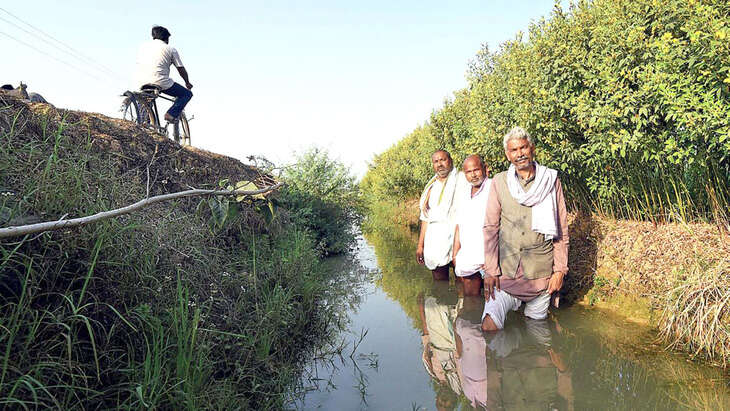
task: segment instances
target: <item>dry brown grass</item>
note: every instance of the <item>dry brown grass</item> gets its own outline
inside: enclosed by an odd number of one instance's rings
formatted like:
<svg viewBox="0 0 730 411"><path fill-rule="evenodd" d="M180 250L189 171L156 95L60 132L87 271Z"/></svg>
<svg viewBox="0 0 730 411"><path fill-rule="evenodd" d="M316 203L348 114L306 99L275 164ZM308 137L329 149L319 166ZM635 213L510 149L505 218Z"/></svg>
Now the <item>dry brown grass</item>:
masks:
<svg viewBox="0 0 730 411"><path fill-rule="evenodd" d="M571 237L571 263L591 260L590 256L583 255L580 251L595 245L596 256L593 274L589 265L571 265L571 276L580 279L583 283L592 282L592 287L581 301L592 304L595 300L646 301L653 316L648 321L659 329L661 340L668 346L702 356L726 366L730 360L730 238L714 225L702 223L655 225L651 223L593 217L590 232L572 227L586 222L573 218L570 232L578 234ZM578 294L580 300L582 290L569 282L569 294Z"/></svg>
<svg viewBox="0 0 730 411"><path fill-rule="evenodd" d="M669 343L670 347L686 349L696 355L702 354L726 366L730 361L730 257L726 254L715 264L709 264L705 261L699 261L675 279L669 281L670 290L662 297L662 308L658 321L662 338Z"/></svg>
<svg viewBox="0 0 730 411"><path fill-rule="evenodd" d="M252 180L259 188L271 183L271 177L252 166L244 164L236 159L193 147L183 147L163 135L128 121L112 118L96 113L90 113L56 108L48 104L32 103L6 96L0 96L0 131L14 130L14 134L30 139L44 135L44 124L49 129L63 129L63 134L80 146L91 145L92 150L112 155L115 159L121 179L149 169L151 195L183 190L194 184L206 189L225 177L233 181Z"/></svg>
<svg viewBox="0 0 730 411"><path fill-rule="evenodd" d="M667 291L667 281L678 276L680 272L705 262L710 266L716 266L730 255L730 242L727 236L719 232L715 226L703 223L681 224L663 224L656 226L648 222L601 219L600 223L606 233L600 244L598 259L598 275L611 279L621 279L619 290L641 295L645 294L652 295L658 290Z"/></svg>

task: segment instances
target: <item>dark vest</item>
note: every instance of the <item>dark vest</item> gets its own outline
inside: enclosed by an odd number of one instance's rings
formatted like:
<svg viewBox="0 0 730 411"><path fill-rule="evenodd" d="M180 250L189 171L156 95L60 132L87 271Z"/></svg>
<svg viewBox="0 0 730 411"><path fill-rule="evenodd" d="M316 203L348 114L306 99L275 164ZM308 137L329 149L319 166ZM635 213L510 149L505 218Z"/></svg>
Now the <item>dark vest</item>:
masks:
<svg viewBox="0 0 730 411"><path fill-rule="evenodd" d="M496 188L501 207L499 238L499 263L502 274L510 278L515 278L518 267L521 261L525 279L536 279L552 276L553 258L553 240L545 240L545 235L532 231L532 209L516 202L510 193L506 183L506 172L501 172L494 177L492 184L497 184ZM533 182L529 182L524 189L529 189Z"/></svg>

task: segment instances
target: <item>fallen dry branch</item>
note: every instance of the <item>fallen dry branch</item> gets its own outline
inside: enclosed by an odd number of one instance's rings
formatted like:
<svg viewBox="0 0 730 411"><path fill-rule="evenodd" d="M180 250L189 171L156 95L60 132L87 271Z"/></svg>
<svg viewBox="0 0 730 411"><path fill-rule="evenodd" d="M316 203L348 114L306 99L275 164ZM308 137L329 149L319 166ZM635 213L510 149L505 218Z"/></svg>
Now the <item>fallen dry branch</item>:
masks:
<svg viewBox="0 0 730 411"><path fill-rule="evenodd" d="M0 228L0 239L38 233L48 231L74 227L130 213L144 208L156 203L179 198L212 195L226 195L247 196L268 193L280 187L284 184L280 182L272 186L263 188L258 190L216 190L194 189L146 198L130 205L116 209L102 212L93 215L67 220L59 220L19 226L13 226Z"/></svg>

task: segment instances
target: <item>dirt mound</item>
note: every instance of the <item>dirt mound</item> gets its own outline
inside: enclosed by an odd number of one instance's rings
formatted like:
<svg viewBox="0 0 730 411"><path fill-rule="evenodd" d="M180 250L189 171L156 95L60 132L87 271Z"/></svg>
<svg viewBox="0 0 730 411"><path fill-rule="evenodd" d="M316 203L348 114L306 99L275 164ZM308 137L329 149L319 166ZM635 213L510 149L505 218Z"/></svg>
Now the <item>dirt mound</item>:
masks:
<svg viewBox="0 0 730 411"><path fill-rule="evenodd" d="M246 180L252 181L260 188L272 185L274 178L252 166L244 164L236 159L193 147L183 147L159 133L128 121L108 117L101 114L59 109L47 104L27 102L13 97L0 95L0 133L4 134L11 130L30 139L45 135L50 130L62 130L63 135L79 145L90 145L91 149L115 157L120 177L149 170L149 185L150 195L173 192L190 188L214 188L221 179L228 179L233 182Z"/></svg>

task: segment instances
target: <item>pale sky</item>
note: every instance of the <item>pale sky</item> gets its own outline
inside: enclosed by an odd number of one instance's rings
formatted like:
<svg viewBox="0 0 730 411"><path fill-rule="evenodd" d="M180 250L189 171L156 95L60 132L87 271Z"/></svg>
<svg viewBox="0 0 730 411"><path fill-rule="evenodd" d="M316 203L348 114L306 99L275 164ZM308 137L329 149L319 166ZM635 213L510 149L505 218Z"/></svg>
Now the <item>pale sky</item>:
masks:
<svg viewBox="0 0 730 411"><path fill-rule="evenodd" d="M152 25L163 25L171 31L170 45L177 48L192 82L194 95L185 112L195 118L190 124L193 145L243 160L251 154L263 155L280 165L292 162L292 153L315 145L326 149L360 176L365 172L367 162L429 119L429 114L466 83L465 76L468 64L484 42L493 50L520 31L526 31L530 22L549 14L554 4L553 0L431 1L211 1L152 2L148 1L0 1L0 84L26 82L29 91L38 92L57 107L89 111L119 117L120 94L131 86L138 45L149 38ZM174 68L173 79L182 83ZM50 39L25 23L43 31Z"/></svg>

